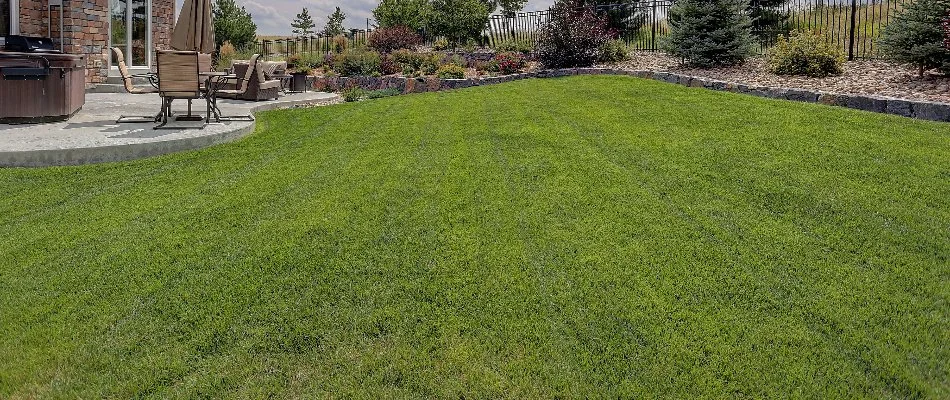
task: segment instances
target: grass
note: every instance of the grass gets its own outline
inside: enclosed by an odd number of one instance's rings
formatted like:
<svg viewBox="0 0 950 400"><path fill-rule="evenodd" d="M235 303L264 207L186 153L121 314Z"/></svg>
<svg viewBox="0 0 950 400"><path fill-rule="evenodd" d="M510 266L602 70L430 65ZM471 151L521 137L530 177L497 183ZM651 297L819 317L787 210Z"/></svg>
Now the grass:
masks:
<svg viewBox="0 0 950 400"><path fill-rule="evenodd" d="M135 162L67 168L0 170L0 398L379 397L437 398L672 397L946 398L950 393L950 206L950 125L827 107L694 89L624 77L597 76L528 81L442 93L405 96L321 108L263 113L255 135L236 143Z"/></svg>

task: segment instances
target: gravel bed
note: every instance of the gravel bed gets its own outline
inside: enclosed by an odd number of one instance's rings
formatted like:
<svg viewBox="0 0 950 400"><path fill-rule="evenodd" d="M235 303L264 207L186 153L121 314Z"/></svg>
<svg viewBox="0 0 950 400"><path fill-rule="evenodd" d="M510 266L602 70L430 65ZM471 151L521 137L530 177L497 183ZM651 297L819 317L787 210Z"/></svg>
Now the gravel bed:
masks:
<svg viewBox="0 0 950 400"><path fill-rule="evenodd" d="M950 79L941 75L927 74L922 78L918 78L915 69L881 60L859 60L846 62L843 74L839 76L820 78L775 75L766 71L764 59L760 57L751 59L741 66L707 70L683 67L673 58L658 52L635 52L629 61L603 67L643 70L672 72L744 84L761 86L810 89L843 94L873 95L915 100L924 100L950 103Z"/></svg>

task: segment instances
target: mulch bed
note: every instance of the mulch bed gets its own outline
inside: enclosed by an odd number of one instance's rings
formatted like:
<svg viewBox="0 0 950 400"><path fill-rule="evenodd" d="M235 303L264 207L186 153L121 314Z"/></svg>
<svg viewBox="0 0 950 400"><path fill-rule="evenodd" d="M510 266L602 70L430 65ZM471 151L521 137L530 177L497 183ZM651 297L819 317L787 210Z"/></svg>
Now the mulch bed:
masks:
<svg viewBox="0 0 950 400"><path fill-rule="evenodd" d="M950 103L950 78L941 75L927 74L922 78L918 77L915 69L881 60L859 60L846 62L843 74L839 76L820 78L775 75L766 71L764 58L755 58L748 61L743 65L734 67L708 70L689 68L680 65L677 60L660 52L638 52L632 54L631 60L622 63L602 66L614 68L671 72L750 85L774 87L799 88L846 94L873 95L915 100L923 100Z"/></svg>

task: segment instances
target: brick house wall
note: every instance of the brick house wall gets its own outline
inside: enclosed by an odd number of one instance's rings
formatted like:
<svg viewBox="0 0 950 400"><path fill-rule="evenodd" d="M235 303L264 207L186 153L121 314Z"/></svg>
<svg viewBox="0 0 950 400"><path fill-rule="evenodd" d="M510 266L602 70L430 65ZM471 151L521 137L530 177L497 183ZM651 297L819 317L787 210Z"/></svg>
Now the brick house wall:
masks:
<svg viewBox="0 0 950 400"><path fill-rule="evenodd" d="M87 88L106 81L109 74L110 50L110 27L109 0L63 0L63 49L65 53L86 55L86 82ZM48 0L20 0L20 34L31 36L51 36L55 44L59 46L59 11L54 8L51 17L47 11ZM153 50L168 48L175 15L175 0L152 0L151 9Z"/></svg>

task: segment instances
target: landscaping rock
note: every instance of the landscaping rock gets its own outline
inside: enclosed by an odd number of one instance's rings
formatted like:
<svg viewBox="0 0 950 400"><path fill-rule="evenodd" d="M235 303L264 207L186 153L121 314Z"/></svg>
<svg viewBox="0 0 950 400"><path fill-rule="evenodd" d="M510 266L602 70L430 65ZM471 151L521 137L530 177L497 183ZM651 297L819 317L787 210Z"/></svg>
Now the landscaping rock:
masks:
<svg viewBox="0 0 950 400"><path fill-rule="evenodd" d="M931 102L915 102L912 107L914 117L920 119L936 121L950 121L950 104Z"/></svg>
<svg viewBox="0 0 950 400"><path fill-rule="evenodd" d="M858 96L848 96L845 106L849 108L867 111L883 113L886 108L886 99L874 98L875 97L856 95Z"/></svg>
<svg viewBox="0 0 950 400"><path fill-rule="evenodd" d="M896 99L888 99L885 109L885 113L892 114L907 117L913 117L914 113L913 112L912 102L906 100Z"/></svg>
<svg viewBox="0 0 950 400"><path fill-rule="evenodd" d="M705 82L703 79L694 77L689 80L688 86L691 87L701 88L705 87Z"/></svg>
<svg viewBox="0 0 950 400"><path fill-rule="evenodd" d="M796 101L813 103L818 101L818 94L814 92L806 90L800 89L787 89L785 94L785 98L792 101Z"/></svg>

